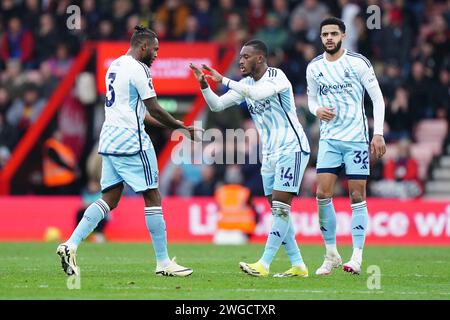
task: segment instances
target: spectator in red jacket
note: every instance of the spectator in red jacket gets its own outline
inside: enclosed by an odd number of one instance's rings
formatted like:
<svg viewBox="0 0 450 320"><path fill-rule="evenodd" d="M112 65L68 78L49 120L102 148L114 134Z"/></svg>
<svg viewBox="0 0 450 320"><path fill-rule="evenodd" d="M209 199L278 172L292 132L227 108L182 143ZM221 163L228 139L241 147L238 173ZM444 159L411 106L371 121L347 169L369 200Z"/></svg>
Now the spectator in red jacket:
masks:
<svg viewBox="0 0 450 320"><path fill-rule="evenodd" d="M375 182L371 184L371 195L389 198L407 199L419 197L423 192L423 188L419 176L418 165L415 159L410 156L410 141L407 139L402 139L397 144L397 155L395 159L391 159L387 161L383 169L383 180Z"/></svg>
<svg viewBox="0 0 450 320"><path fill-rule="evenodd" d="M1 58L5 63L11 59L18 59L22 64L24 68L30 68L32 63L34 47L34 40L32 34L22 26L22 23L19 17L15 16L10 19L8 23L8 28L1 38L0 52Z"/></svg>
<svg viewBox="0 0 450 320"><path fill-rule="evenodd" d="M411 157L410 152L410 142L406 139L401 139L397 144L397 156L395 159L391 159L387 161L384 167L383 174L385 180L404 181L415 181L419 182L421 180L419 178L418 165L415 159Z"/></svg>

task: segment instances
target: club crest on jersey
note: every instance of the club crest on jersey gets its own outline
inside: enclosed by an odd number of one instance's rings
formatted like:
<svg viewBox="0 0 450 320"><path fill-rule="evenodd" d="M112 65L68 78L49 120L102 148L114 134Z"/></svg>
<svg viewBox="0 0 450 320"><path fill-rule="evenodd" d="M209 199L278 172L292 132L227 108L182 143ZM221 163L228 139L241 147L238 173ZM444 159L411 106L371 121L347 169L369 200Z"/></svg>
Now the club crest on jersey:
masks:
<svg viewBox="0 0 450 320"><path fill-rule="evenodd" d="M344 71L344 76L348 78L349 76L350 78L350 72L348 68L347 67Z"/></svg>
<svg viewBox="0 0 450 320"><path fill-rule="evenodd" d="M255 105L252 104L248 106L248 109L251 114L260 114L264 112L266 110L270 108L270 101L271 100L267 99L266 100L261 103L262 102L255 102Z"/></svg>

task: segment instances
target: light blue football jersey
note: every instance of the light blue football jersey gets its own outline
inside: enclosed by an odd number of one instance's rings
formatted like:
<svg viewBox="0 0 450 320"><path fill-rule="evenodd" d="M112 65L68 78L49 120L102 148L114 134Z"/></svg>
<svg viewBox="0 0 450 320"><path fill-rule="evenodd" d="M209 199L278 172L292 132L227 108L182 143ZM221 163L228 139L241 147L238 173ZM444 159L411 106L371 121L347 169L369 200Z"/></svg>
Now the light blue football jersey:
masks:
<svg viewBox="0 0 450 320"><path fill-rule="evenodd" d="M308 96L315 96L320 107L333 107L336 113L336 117L329 122L321 121L320 126L320 140L332 139L341 141L362 142L369 143L368 124L364 108L364 96L365 90L378 85L378 83L373 68L368 59L362 55L344 49L344 53L338 60L331 62L326 59L322 53L310 62L307 68Z"/></svg>
<svg viewBox="0 0 450 320"><path fill-rule="evenodd" d="M145 132L144 121L146 110L143 100L156 96L148 68L147 66L128 55L124 55L113 61L107 71L105 78L107 90L105 101L105 120L100 135L98 152L101 154L110 155L132 155L153 148L151 141L147 133Z"/></svg>
<svg viewBox="0 0 450 320"><path fill-rule="evenodd" d="M243 97L238 93L230 90L227 94L233 97L235 103L238 104L245 100L249 111L257 129L262 143L262 155L283 154L300 151L310 154L310 147L306 136L302 126L299 121L297 115L292 86L284 73L281 69L269 67L266 71L262 78L256 81L251 77L245 77L238 82L251 86L267 81L274 85L277 93L262 100L254 100L248 97Z"/></svg>

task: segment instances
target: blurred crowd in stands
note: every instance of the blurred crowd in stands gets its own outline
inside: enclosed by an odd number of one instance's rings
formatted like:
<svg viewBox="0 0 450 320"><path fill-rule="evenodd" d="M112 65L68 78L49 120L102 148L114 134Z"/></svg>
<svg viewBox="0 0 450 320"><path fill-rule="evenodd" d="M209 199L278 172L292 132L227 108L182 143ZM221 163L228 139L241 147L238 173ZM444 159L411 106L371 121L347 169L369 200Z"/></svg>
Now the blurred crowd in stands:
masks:
<svg viewBox="0 0 450 320"><path fill-rule="evenodd" d="M342 18L347 26L347 38L344 47L363 54L372 62L384 95L386 104L385 139L388 144L398 144L397 158L383 161L373 161L370 182L391 181L416 181L415 186L405 191L406 197L422 196L424 176L418 175L417 164L408 149L415 139L414 129L422 119L450 119L450 55L450 1L438 0L322 0L291 1L287 0L187 0L83 0L79 1L55 0L2 0L0 7L0 168L5 165L18 142L27 130L38 118L58 83L67 72L84 42L90 40L129 40L135 25L140 24L156 31L160 41L214 41L238 54L243 43L255 37L264 41L269 45L269 65L282 69L293 84L299 118L309 137L313 152L308 169L304 177L301 194L313 197L315 188L315 165L318 142L318 123L307 107L305 72L308 62L323 51L319 37L319 27L321 20L330 15ZM52 128L61 131L63 142L72 148L77 165L78 183L67 193L77 193L99 174L87 174L86 163L92 160L102 120L103 96L87 97L82 96L92 87L93 67L79 83L80 89L74 91L65 101ZM256 195L263 195L262 183L259 173L260 165L188 165L176 167L163 190L168 195L212 195L217 186L224 183L238 183L246 185ZM215 114L208 112L205 116L207 128L255 128L244 105ZM81 7L81 27L70 31L66 25L68 15L66 9L71 3ZM376 5L381 9L380 28L367 29L367 21L374 18L366 7ZM28 187L45 180L37 174L22 185L21 193L40 193L39 189ZM158 152L170 135L150 129L153 142ZM236 62L227 73L231 78L240 79ZM366 97L365 105L371 127L372 109L370 98ZM375 195L386 195L376 191L384 188L375 186L368 191ZM346 195L344 182L337 195ZM31 156L43 156L41 151Z"/></svg>

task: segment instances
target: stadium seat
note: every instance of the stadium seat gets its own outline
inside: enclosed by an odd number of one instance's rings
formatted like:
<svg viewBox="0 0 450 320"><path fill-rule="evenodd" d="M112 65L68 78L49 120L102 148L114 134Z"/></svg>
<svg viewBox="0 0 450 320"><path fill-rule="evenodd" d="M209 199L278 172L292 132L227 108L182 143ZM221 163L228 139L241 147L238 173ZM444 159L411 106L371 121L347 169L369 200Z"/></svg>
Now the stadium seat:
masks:
<svg viewBox="0 0 450 320"><path fill-rule="evenodd" d="M411 146L411 156L418 162L419 172L419 177L424 180L426 179L427 175L428 168L435 154L434 152L433 145L429 143L416 143Z"/></svg>
<svg viewBox="0 0 450 320"><path fill-rule="evenodd" d="M447 135L448 127L448 122L444 119L427 119L419 122L415 130L415 138L418 143L425 142L429 142L438 143L442 144L445 139Z"/></svg>

